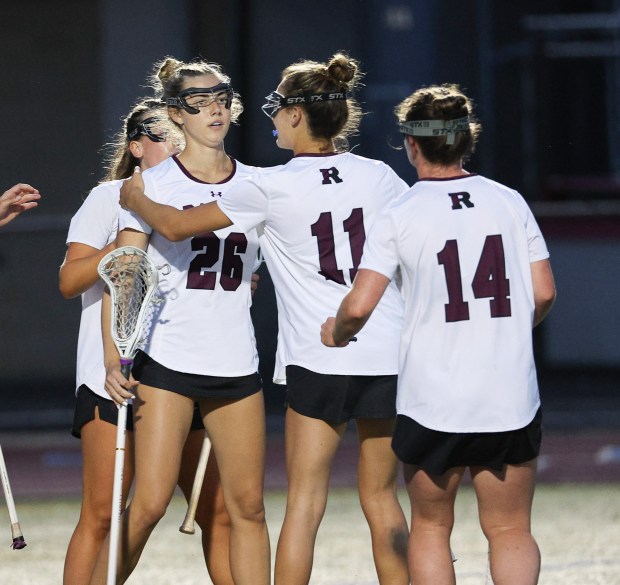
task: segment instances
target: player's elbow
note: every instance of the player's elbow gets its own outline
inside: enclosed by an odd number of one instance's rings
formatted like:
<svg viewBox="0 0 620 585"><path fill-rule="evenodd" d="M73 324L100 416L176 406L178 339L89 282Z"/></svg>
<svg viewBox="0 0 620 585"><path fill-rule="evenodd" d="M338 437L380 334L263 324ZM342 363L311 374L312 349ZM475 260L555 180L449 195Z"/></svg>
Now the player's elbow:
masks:
<svg viewBox="0 0 620 585"><path fill-rule="evenodd" d="M157 230L161 235L167 239L172 242L178 242L183 240L188 237L179 229L179 227L173 224L168 224L160 227L162 228Z"/></svg>
<svg viewBox="0 0 620 585"><path fill-rule="evenodd" d="M68 300L74 298L79 295L81 291L77 289L75 285L71 281L71 280L64 276L62 270L61 270L59 278L59 290L61 294L64 298Z"/></svg>
<svg viewBox="0 0 620 585"><path fill-rule="evenodd" d="M551 288L537 291L535 299L534 327L536 326L544 320L552 308L556 298L556 291L554 287Z"/></svg>
<svg viewBox="0 0 620 585"><path fill-rule="evenodd" d="M554 303L557 295L555 286L553 280L549 280L542 285L538 286L535 292L535 302L537 310L541 310L546 313L550 310Z"/></svg>
<svg viewBox="0 0 620 585"><path fill-rule="evenodd" d="M349 298L348 301L343 304L342 309L342 316L351 323L357 325L364 324L368 319L374 308L366 303L360 301L359 299L355 300Z"/></svg>
<svg viewBox="0 0 620 585"><path fill-rule="evenodd" d="M65 286L64 287L62 283L59 287L60 292L63 297L68 300L72 299L78 296L79 296L80 293L73 288L71 287Z"/></svg>

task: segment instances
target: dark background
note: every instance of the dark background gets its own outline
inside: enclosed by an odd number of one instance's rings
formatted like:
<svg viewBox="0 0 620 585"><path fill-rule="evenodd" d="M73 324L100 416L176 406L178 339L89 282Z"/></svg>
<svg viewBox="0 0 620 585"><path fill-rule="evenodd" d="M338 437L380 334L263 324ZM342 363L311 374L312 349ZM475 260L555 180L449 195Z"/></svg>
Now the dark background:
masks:
<svg viewBox="0 0 620 585"><path fill-rule="evenodd" d="M272 145L271 122L259 111L264 97L277 86L282 68L301 57L323 61L340 49L360 60L366 85L359 97L367 113L359 135L350 142L357 154L385 160L410 184L417 179L403 152L392 148L401 141L394 129L393 106L422 84L458 82L474 100L483 128L480 145L468 168L518 189L529 201L547 238L560 296L550 317L535 333L541 388L551 424L568 426L617 425L619 420L620 322L618 299L620 288L620 138L620 2L574 0L513 2L433 0L277 0L212 2L193 0L138 2L123 0L25 0L3 5L0 44L2 56L0 189L24 180L39 188L44 197L40 207L0 230L0 429L69 426L73 403L75 352L80 311L80 300L65 301L58 292L57 273L65 252L65 238L70 218L102 175L102 148L120 128L121 120L136 99L149 93L145 82L154 62L169 54L184 61L200 57L223 64L247 109L227 139L227 152L250 165L270 165L284 163L290 155ZM265 267L253 308L269 413L280 412L284 392L270 383L276 334L274 297Z"/></svg>

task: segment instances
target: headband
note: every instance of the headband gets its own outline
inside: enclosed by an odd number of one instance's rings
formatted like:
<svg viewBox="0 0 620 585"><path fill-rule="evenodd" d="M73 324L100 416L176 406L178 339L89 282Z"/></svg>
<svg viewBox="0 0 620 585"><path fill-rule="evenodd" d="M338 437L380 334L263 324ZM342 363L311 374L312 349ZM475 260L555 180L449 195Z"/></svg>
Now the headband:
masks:
<svg viewBox="0 0 620 585"><path fill-rule="evenodd" d="M453 145L457 133L464 133L469 131L469 116L465 116L460 118L449 120L411 120L402 122L397 125L400 132L407 135L429 137L447 136L446 144Z"/></svg>

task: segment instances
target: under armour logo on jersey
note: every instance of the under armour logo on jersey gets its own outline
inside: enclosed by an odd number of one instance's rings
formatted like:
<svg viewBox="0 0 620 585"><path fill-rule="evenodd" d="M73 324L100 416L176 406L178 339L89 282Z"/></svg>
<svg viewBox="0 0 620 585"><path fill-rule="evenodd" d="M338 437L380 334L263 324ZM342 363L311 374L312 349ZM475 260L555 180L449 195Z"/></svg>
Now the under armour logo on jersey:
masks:
<svg viewBox="0 0 620 585"><path fill-rule="evenodd" d="M448 194L452 201L452 210L462 209L462 205L468 208L473 208L475 204L470 201L470 194L466 192L459 192L455 193L450 193Z"/></svg>
<svg viewBox="0 0 620 585"><path fill-rule="evenodd" d="M213 198L218 197L222 198L222 192L217 192L211 191L211 195Z"/></svg>
<svg viewBox="0 0 620 585"><path fill-rule="evenodd" d="M338 168L332 167L328 169L319 169L323 177L322 184L332 184L332 178L334 183L340 183L344 180L340 178Z"/></svg>

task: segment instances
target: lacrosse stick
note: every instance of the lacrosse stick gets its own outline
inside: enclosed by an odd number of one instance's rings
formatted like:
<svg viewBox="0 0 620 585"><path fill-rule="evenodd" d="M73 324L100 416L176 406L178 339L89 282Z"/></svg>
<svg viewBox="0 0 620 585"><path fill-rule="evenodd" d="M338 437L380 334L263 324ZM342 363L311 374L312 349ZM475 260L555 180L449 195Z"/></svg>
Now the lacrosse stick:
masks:
<svg viewBox="0 0 620 585"><path fill-rule="evenodd" d="M1 479L10 519L13 541L11 545L13 549L18 550L23 548L27 545L24 539L18 519L14 502L11 490L7 471L1 447L0 448L0 473Z"/></svg>
<svg viewBox="0 0 620 585"><path fill-rule="evenodd" d="M195 516L205 474L211 447L211 442L206 432L204 438L198 463L186 514L183 522L179 529L179 531L185 534L195 534L195 529L194 524Z"/></svg>
<svg viewBox="0 0 620 585"><path fill-rule="evenodd" d="M120 355L121 371L124 377L129 379L134 355L141 331L141 327L151 298L157 286L157 268L143 250L132 246L125 246L112 251L102 258L98 267L98 272L109 288L111 300L111 318L110 323L111 335ZM120 519L122 506L122 491L127 411L127 404L122 404L119 408L118 414L114 474L109 556L108 562L107 585L115 585L118 553Z"/></svg>

